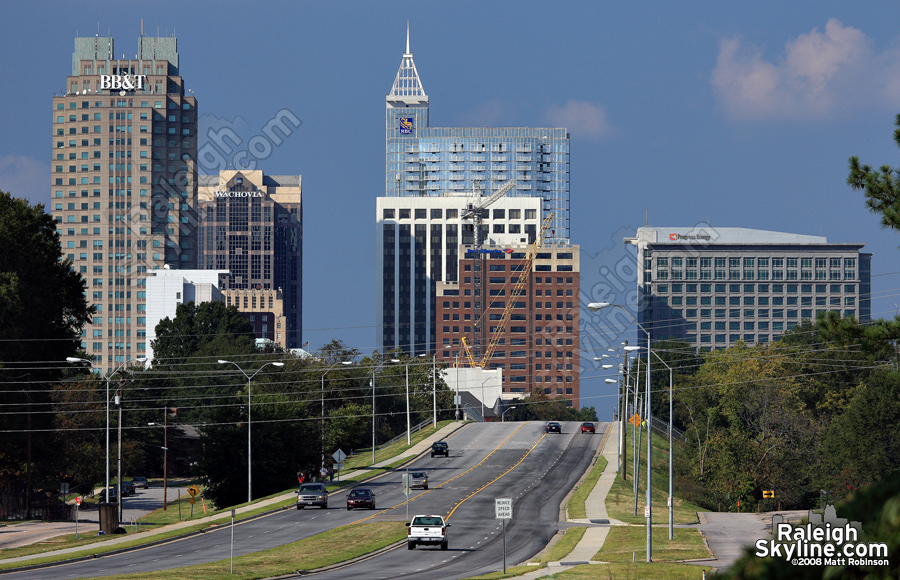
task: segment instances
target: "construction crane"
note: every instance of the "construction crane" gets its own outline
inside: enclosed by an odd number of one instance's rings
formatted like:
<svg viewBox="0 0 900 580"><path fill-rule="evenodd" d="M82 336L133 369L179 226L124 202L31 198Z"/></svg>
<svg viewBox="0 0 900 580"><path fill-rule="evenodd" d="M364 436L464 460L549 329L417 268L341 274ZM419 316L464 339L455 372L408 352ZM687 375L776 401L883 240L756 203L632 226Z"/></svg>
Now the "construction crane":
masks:
<svg viewBox="0 0 900 580"><path fill-rule="evenodd" d="M473 197L461 214L461 220L472 220L474 229L473 248L475 287L474 305L475 315L479 320L484 316L484 277L483 273L484 265L484 255L482 251L484 240L482 228L483 211L515 188L516 180L510 180L502 185L499 189L486 198L482 197L476 183L473 187ZM485 339L483 329L474 334L474 346L477 354L481 352Z"/></svg>
<svg viewBox="0 0 900 580"><path fill-rule="evenodd" d="M520 264L519 273L512 291L506 304L504 312L480 361L476 362L475 358L469 346L465 336L460 339L466 359L471 367L478 367L485 368L501 338L510 317L516 301L521 294L526 284L538 252L543 242L544 237L555 215L551 213L544 220L535 240L528 249L525 257ZM475 324L475 329L482 323L484 316L483 311L481 316Z"/></svg>
<svg viewBox="0 0 900 580"><path fill-rule="evenodd" d="M474 228L474 242L473 246L475 250L481 250L483 243L482 230L483 210L504 196L510 191L514 189L516 184L515 180L510 180L503 185L495 192L485 199L480 195L480 191L475 190L475 186L473 186L473 201L467 204L466 208L462 214L460 219L472 219Z"/></svg>
<svg viewBox="0 0 900 580"><path fill-rule="evenodd" d="M533 263L541 246L546 232L556 214L552 213L545 218L534 242L529 248L525 258L523 259L516 283L509 297L503 314L492 336L489 344L478 366L485 368L501 338L516 302L523 290L531 273ZM480 319L475 325L481 324Z"/></svg>

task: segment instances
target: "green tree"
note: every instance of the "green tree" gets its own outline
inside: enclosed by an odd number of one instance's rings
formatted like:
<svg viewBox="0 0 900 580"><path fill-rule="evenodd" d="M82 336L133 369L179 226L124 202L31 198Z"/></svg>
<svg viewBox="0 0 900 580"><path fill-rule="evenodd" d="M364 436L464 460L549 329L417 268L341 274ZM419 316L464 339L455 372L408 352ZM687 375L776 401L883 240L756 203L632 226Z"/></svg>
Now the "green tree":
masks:
<svg viewBox="0 0 900 580"><path fill-rule="evenodd" d="M866 204L873 213L881 214L881 222L883 227L900 231L900 170L886 164L875 170L870 165L860 164L858 156L852 156L849 161L850 172L847 181L848 185L855 190L863 190L866 198ZM900 147L900 113L895 118L894 140Z"/></svg>
<svg viewBox="0 0 900 580"><path fill-rule="evenodd" d="M57 473L54 467L57 436L52 429L53 415L45 412L52 402L51 392L54 384L63 376L66 357L78 355L83 327L90 322L93 311L85 297L85 283L71 261L63 256L55 221L40 204L32 206L26 201L0 191L0 328L0 389L4 403L3 412L4 434L0 435L0 485L14 489L30 488L33 478Z"/></svg>
<svg viewBox="0 0 900 580"><path fill-rule="evenodd" d="M152 343L154 354L153 366L173 366L186 363L190 359L205 357L212 361L227 355L253 353L255 349L255 335L251 324L241 316L236 306L226 306L223 302L215 301L196 304L192 301L177 306L175 319L165 318L155 328L157 337Z"/></svg>

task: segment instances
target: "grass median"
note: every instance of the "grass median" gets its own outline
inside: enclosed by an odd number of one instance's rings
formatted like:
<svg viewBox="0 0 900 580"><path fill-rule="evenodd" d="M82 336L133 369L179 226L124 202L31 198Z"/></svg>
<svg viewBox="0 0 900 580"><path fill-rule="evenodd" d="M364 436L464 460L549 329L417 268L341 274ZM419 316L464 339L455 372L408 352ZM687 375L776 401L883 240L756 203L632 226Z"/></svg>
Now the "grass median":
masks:
<svg viewBox="0 0 900 580"><path fill-rule="evenodd" d="M184 578L195 580L209 580L227 578L249 580L295 574L300 570L310 570L341 563L389 546L406 538L407 532L404 522L367 522L340 527L290 544L234 558L234 572L231 574L231 560L227 559L200 565L135 574L117 575L118 579L149 580L180 580Z"/></svg>

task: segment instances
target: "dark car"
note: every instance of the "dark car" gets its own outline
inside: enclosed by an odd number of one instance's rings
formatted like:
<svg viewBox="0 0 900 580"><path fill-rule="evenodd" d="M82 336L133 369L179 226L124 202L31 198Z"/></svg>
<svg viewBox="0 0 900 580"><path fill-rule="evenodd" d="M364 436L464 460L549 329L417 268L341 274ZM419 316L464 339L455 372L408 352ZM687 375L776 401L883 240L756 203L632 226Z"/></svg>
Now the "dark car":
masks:
<svg viewBox="0 0 900 580"><path fill-rule="evenodd" d="M149 485L148 480L143 476L135 476L132 481L133 485L137 488L148 489Z"/></svg>
<svg viewBox="0 0 900 580"><path fill-rule="evenodd" d="M447 443L443 441L439 441L432 444L431 455L432 458L438 455L442 455L449 458L449 447Z"/></svg>
<svg viewBox="0 0 900 580"><path fill-rule="evenodd" d="M546 432L549 433L555 432L556 433L561 433L561 424L558 422L549 422L546 426Z"/></svg>
<svg viewBox="0 0 900 580"><path fill-rule="evenodd" d="M307 506L318 506L323 509L327 509L328 494L324 483L306 483L301 485L298 492L297 505L298 510L302 509Z"/></svg>
<svg viewBox="0 0 900 580"><path fill-rule="evenodd" d="M581 432L584 433L588 433L595 434L595 425L591 422L584 422L581 426Z"/></svg>
<svg viewBox="0 0 900 580"><path fill-rule="evenodd" d="M103 503L107 503L107 494L109 497L109 503L117 503L117 492L115 487L111 487L107 490L105 489L100 491L97 495L98 502Z"/></svg>
<svg viewBox="0 0 900 580"><path fill-rule="evenodd" d="M357 488L352 490L347 496L347 509L348 511L355 508L361 508L376 509L375 495L369 488Z"/></svg>
<svg viewBox="0 0 900 580"><path fill-rule="evenodd" d="M136 487L133 481L123 482L122 487L122 493L123 497L132 496L136 494Z"/></svg>
<svg viewBox="0 0 900 580"><path fill-rule="evenodd" d="M423 472L411 472L411 479L410 488L412 489L419 488L427 490L428 488L428 477L427 473Z"/></svg>

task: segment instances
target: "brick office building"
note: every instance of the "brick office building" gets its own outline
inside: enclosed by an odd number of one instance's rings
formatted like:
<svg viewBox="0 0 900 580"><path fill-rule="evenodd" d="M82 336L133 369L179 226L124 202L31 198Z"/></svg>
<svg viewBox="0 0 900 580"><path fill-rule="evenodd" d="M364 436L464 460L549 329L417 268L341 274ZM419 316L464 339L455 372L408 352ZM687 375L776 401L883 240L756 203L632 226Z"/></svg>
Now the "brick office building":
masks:
<svg viewBox="0 0 900 580"><path fill-rule="evenodd" d="M503 368L503 391L509 399L517 393L526 396L538 389L552 398L564 397L577 407L580 399L579 308L578 300L580 283L579 247L562 244L540 248L525 286L512 306L510 316L485 367L489 369ZM460 339L465 336L478 363L496 330L511 296L528 248L521 245L509 247L487 246L479 255L469 246L461 246L458 281L437 283L436 315L437 359L449 364L464 363L466 358ZM479 276L484 294L483 302L479 294ZM482 309L485 313L481 323L477 324Z"/></svg>

